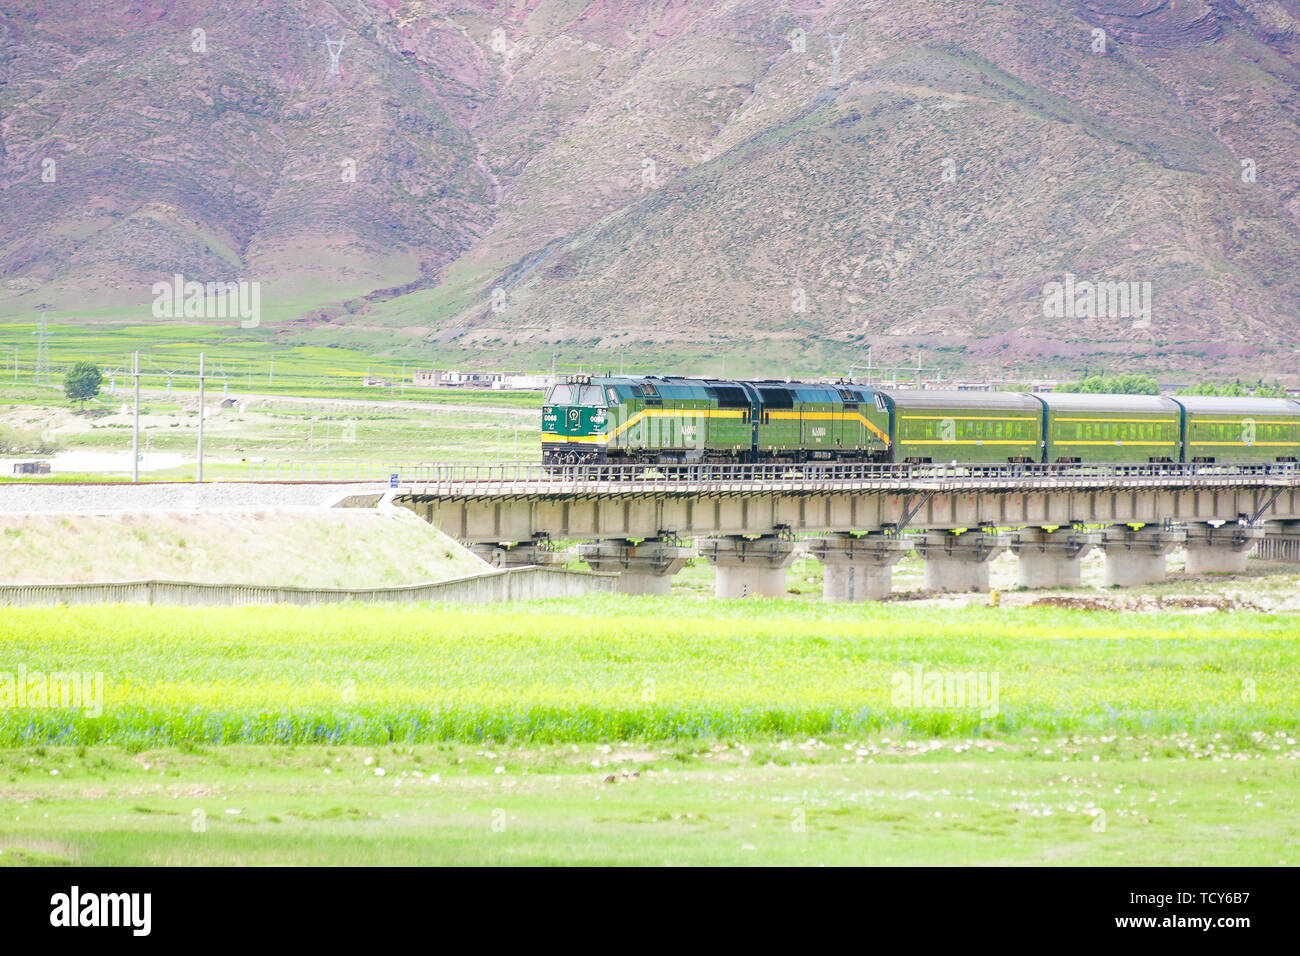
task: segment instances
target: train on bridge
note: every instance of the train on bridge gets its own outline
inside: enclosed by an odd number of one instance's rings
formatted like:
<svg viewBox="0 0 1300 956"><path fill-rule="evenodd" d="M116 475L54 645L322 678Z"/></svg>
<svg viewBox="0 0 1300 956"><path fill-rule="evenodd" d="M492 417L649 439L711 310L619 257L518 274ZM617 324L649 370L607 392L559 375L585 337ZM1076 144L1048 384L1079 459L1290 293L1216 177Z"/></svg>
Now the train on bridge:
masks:
<svg viewBox="0 0 1300 956"><path fill-rule="evenodd" d="M792 381L731 381L671 376L619 376L571 376L548 391L542 410L542 463L551 467L602 463L666 465L831 462L996 464L1019 463L1189 463L1268 464L1300 459L1300 402L1285 399L1049 393L983 392L884 389L852 383L821 384Z"/></svg>

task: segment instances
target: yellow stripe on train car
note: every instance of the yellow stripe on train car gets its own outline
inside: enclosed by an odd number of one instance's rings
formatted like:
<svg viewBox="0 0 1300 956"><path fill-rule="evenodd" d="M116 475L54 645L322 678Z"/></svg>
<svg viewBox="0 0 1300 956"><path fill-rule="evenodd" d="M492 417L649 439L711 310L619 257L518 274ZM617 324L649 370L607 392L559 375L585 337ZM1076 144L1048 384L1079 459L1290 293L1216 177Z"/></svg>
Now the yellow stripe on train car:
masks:
<svg viewBox="0 0 1300 956"><path fill-rule="evenodd" d="M1051 443L1055 445L1117 445L1152 446L1176 446L1180 443L1175 441L1163 442L1140 439L1125 439L1123 440L1091 440L1057 441Z"/></svg>
<svg viewBox="0 0 1300 956"><path fill-rule="evenodd" d="M811 412L789 411L768 411L768 419L789 420L848 421L859 421L870 431L887 444L889 440L887 435L872 422L858 412Z"/></svg>

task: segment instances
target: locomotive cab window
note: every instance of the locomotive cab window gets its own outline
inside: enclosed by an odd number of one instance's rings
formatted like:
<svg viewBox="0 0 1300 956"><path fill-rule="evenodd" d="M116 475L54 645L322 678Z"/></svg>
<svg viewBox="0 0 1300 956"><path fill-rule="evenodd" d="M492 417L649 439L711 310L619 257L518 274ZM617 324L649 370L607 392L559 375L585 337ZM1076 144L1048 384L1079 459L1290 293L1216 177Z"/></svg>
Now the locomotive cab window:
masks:
<svg viewBox="0 0 1300 956"><path fill-rule="evenodd" d="M546 404L555 405L562 405L573 404L576 390L575 386L567 384L558 384L553 387L546 400Z"/></svg>

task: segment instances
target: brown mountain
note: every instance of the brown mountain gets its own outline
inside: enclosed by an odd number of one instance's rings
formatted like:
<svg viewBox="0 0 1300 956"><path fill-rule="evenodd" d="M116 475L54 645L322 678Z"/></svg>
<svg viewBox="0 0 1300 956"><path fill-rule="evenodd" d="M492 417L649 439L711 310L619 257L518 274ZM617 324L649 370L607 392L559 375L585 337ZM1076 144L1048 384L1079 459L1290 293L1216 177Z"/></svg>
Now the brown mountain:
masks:
<svg viewBox="0 0 1300 956"><path fill-rule="evenodd" d="M82 317L147 314L150 284L178 272L197 280L261 280L268 317L307 341L401 342L413 353L465 361L544 365L552 353L616 365L619 358L716 370L841 369L873 344L876 361L925 359L949 368L1029 374L1099 365L1293 373L1300 343L1300 0L530 0L521 3L10 2L0 11L0 315L27 315L39 304ZM1120 303L1118 284L1091 310L1084 283L1121 283L1150 313ZM1052 310L1047 290L1068 280L1080 292L1074 307ZM325 39L343 39L337 74Z"/></svg>

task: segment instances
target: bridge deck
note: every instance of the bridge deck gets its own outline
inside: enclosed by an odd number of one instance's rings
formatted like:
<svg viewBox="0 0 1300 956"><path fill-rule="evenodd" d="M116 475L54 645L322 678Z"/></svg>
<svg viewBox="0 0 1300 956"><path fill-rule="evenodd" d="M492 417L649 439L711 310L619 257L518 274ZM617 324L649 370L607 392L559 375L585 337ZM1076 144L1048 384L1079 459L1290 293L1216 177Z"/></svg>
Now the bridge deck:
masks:
<svg viewBox="0 0 1300 956"><path fill-rule="evenodd" d="M1246 466L1195 464L1115 465L1002 465L973 467L948 465L847 465L843 464L687 466L572 466L545 468L537 464L430 466L400 477L401 496L450 500L497 498L581 498L592 497L777 495L788 496L840 493L926 494L1089 491L1300 488L1300 466L1295 463Z"/></svg>

